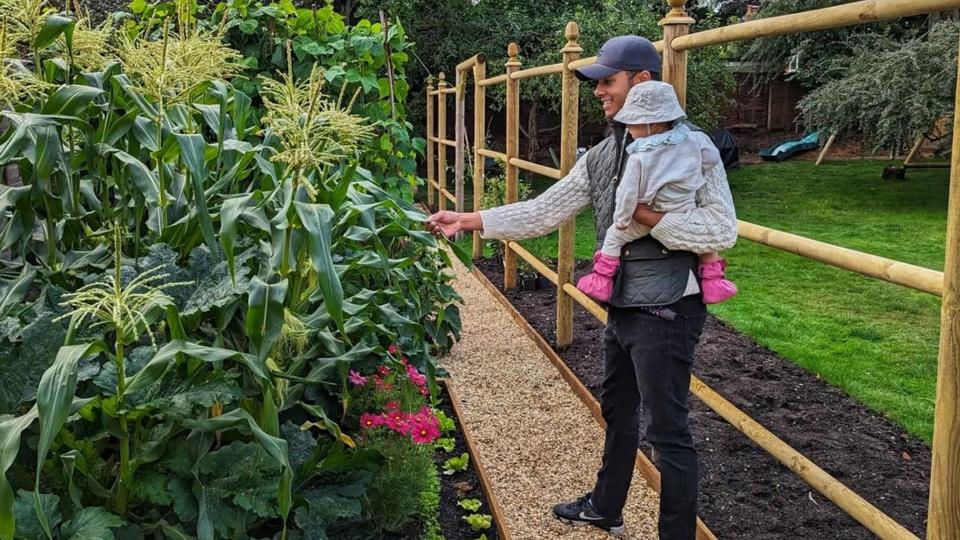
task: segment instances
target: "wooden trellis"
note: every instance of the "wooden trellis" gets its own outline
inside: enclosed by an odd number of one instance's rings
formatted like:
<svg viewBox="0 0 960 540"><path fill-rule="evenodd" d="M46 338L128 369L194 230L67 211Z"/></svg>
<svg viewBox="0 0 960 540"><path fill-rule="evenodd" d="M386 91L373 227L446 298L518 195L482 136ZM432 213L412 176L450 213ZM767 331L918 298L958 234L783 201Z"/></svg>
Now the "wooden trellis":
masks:
<svg viewBox="0 0 960 540"><path fill-rule="evenodd" d="M573 70L594 63L597 57L580 59L579 28L573 22L566 24L562 63L521 69L516 43L509 44L505 74L486 78L486 59L481 53L456 65L456 87L448 87L442 72L437 87L427 86L427 165L428 205L447 209L447 199L456 203L458 211L463 209L463 157L465 150L463 117L468 71L472 69L474 98L474 135L473 208L480 209L484 186L483 157L493 157L506 164L506 202L516 202L518 171L523 170L555 179L564 178L576 160L579 87ZM927 539L960 540L960 324L960 116L960 78L955 106L946 247L944 273L836 246L739 220L739 237L851 271L943 297L927 533ZM750 21L691 34L688 27L695 22L684 11L685 0L667 0L671 10L660 23L664 28L664 40L654 43L663 56L663 79L674 86L681 103L685 105L688 50L758 38L843 27L960 8L960 0L864 0L833 7ZM875 534L884 539L916 539L916 536L730 403L694 376L690 391L739 430ZM519 84L522 79L559 74L562 78L560 169L519 159ZM573 286L574 218L560 227L556 272L515 242L505 242L504 285L508 290L516 285L516 257L520 257L557 286L557 346L562 350L573 341L573 301L605 323L606 311ZM506 144L504 154L485 149L485 91L488 86L506 84ZM455 94L458 115L455 140L446 139L446 95ZM457 148L455 194L446 190L446 147ZM653 467L645 461L639 468L654 486ZM473 256L482 256L479 233L473 233ZM698 538L713 537L702 523L698 523Z"/></svg>

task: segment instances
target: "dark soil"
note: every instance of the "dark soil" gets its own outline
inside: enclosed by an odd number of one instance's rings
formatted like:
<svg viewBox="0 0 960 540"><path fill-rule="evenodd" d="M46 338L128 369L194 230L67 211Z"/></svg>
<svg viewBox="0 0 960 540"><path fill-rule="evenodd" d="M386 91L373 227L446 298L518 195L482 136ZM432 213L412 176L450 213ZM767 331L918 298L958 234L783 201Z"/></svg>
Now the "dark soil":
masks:
<svg viewBox="0 0 960 540"><path fill-rule="evenodd" d="M499 539L496 520L494 520L490 529L478 532L473 530L462 518L470 513L456 504L460 501L469 498L481 500L482 505L478 513L492 515L490 507L482 489L475 467L475 456L471 455L467 470L448 475L443 474L443 463L451 457L458 456L468 451L461 429L461 425L450 404L448 396L445 391L438 408L455 421L457 428L454 435L443 435L454 437L456 442L454 450L450 455L439 449L435 454L435 460L441 481L440 522L442 533L447 540L472 540L485 533L489 540Z"/></svg>
<svg viewBox="0 0 960 540"><path fill-rule="evenodd" d="M713 389L837 479L919 536L924 538L930 466L930 448L880 414L870 410L842 392L710 316L696 353L695 374ZM720 538L772 539L777 538L875 538L871 533L691 395L691 426L700 456L701 477L700 514L710 529ZM602 325L578 305L574 315L574 345L559 355L597 398L603 375ZM523 292L517 288L504 294L548 342L555 343L555 288L545 280L543 289ZM480 260L476 265L502 290L502 268L497 260ZM577 276L588 271L588 261L578 262ZM645 441L640 446L648 452Z"/></svg>
<svg viewBox="0 0 960 540"><path fill-rule="evenodd" d="M129 4L131 0L71 0L70 3L71 8L79 7L81 13L89 17L91 24L98 25L115 12L130 12ZM50 3L59 9L62 9L64 5L64 0L54 0Z"/></svg>

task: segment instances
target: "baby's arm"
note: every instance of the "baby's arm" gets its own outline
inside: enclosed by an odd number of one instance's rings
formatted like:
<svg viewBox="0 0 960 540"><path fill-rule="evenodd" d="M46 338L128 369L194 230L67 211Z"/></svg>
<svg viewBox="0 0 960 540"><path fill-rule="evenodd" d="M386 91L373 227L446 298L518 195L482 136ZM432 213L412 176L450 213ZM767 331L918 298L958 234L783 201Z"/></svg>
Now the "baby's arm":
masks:
<svg viewBox="0 0 960 540"><path fill-rule="evenodd" d="M618 229L625 229L633 223L633 213L638 203L639 186L641 178L641 163L639 154L629 154L627 160L623 174L616 189L616 202L613 223Z"/></svg>

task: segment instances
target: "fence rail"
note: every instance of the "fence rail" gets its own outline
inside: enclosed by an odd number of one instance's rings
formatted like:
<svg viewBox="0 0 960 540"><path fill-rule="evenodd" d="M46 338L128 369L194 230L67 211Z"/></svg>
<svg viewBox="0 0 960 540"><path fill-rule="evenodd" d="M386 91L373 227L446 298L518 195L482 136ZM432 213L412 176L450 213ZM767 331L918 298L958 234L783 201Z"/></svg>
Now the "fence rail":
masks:
<svg viewBox="0 0 960 540"><path fill-rule="evenodd" d="M505 73L487 78L485 57L480 53L456 65L456 87L448 88L442 72L437 87L427 86L427 148L428 204L434 205L434 189L440 194L437 203L442 210L450 199L462 210L464 136L463 115L468 74L472 68L474 99L474 139L473 209L480 210L484 186L483 157L492 157L504 163L506 178L506 203L516 202L518 171L524 170L555 179L564 178L576 159L579 87L573 70L596 62L596 57L580 58L579 29L573 22L566 24L562 63L521 69L516 43L509 44ZM941 334L927 527L927 539L960 540L960 320L960 116L960 78L955 106L945 270L941 272L841 247L739 220L739 237L823 263L942 297ZM664 39L654 43L663 56L663 79L673 85L681 104L685 104L688 50L756 38L842 27L959 8L960 0L868 0L827 8L747 22L691 34L688 29L695 21L684 12L685 0L666 0L672 9L662 21ZM917 539L915 535L847 487L694 377L689 390L708 406L879 537L886 539ZM519 159L519 81L552 74L562 76L560 168L554 168ZM516 286L516 260L518 256L557 286L556 346L562 350L573 340L572 321L574 301L605 324L607 312L573 285L574 218L560 226L556 272L516 242L504 242L504 288ZM485 149L485 88L500 84L506 84L506 145L503 153ZM458 112L454 145L446 137L446 95L456 94ZM456 147L456 197L446 189L446 147ZM641 470L653 486L660 485L651 464L641 455ZM482 245L478 232L473 235L473 257L482 256ZM713 537L704 524L698 521L698 538Z"/></svg>

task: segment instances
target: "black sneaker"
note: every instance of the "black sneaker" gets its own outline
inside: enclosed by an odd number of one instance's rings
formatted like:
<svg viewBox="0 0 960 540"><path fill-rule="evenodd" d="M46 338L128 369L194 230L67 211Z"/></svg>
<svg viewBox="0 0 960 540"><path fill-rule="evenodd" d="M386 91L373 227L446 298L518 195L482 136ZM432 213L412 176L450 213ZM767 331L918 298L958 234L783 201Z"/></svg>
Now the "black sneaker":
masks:
<svg viewBox="0 0 960 540"><path fill-rule="evenodd" d="M588 524L609 532L614 535L621 535L624 531L624 521L622 516L614 518L608 518L600 515L595 512L590 501L591 494L589 492L582 497L572 502L559 504L553 507L553 511L556 517L562 521L572 524Z"/></svg>

